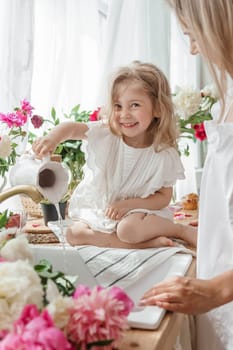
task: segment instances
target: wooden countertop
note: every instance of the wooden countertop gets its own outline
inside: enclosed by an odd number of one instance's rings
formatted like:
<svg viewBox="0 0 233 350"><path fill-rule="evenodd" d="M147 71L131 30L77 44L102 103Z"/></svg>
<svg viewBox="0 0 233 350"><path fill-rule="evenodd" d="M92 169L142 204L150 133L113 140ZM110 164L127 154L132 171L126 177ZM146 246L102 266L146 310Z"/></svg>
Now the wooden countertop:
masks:
<svg viewBox="0 0 233 350"><path fill-rule="evenodd" d="M157 330L151 330L131 329L126 331L123 339L120 344L119 349L124 350L172 350L174 345L183 321L185 316L184 314L177 313L167 312L160 325ZM196 266L196 260L194 257L193 260L186 275L189 276L195 276Z"/></svg>

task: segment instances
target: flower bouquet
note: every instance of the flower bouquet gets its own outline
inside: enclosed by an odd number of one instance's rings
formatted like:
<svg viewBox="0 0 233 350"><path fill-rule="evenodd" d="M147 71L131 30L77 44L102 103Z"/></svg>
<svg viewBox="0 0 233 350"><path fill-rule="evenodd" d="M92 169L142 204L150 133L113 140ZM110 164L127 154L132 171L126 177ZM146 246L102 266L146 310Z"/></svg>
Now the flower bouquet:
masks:
<svg viewBox="0 0 233 350"><path fill-rule="evenodd" d="M36 349L45 350L77 350L96 349L102 347L106 349L114 349L121 338L123 332L127 327L127 317L133 306L133 302L122 289L115 287L105 289L99 286L92 289L82 285L75 287L74 282L70 277L59 271L54 271L50 263L46 260L42 260L35 265L30 247L25 236L21 234L14 238L8 237L6 233L0 232L0 292L1 296L0 305L0 350L7 350L21 349L26 350Z"/></svg>
<svg viewBox="0 0 233 350"><path fill-rule="evenodd" d="M0 113L0 174L3 178L8 171L10 166L14 164L18 155L19 144L22 144L26 138L27 134L27 127L28 121L32 116L33 107L30 104L26 99L25 99L20 102L20 107L16 107L13 112L5 114Z"/></svg>
<svg viewBox="0 0 233 350"><path fill-rule="evenodd" d="M25 149L28 145L32 144L39 135L39 128L42 132L42 135L46 135L53 127L61 122L54 107L52 107L50 115L48 118L33 114L34 107L24 98L20 103L20 107L16 107L13 112L7 113L0 113L0 176L4 177L8 171L10 166L15 164L17 158ZM85 162L84 155L81 149L81 141L68 140L60 144L55 151L55 154L61 155L62 160L69 168L71 172L70 191L75 187L82 177L82 168ZM98 116L99 108L93 112L80 110L80 103L71 109L70 113L63 113L63 117L62 120L70 120L80 122L84 122L97 120ZM20 150L21 144L25 145L24 149ZM37 128L37 133L34 132Z"/></svg>
<svg viewBox="0 0 233 350"><path fill-rule="evenodd" d="M204 121L211 120L212 116L211 111L213 106L218 100L218 95L216 90L213 85L208 85L200 91L198 91L191 87L177 87L176 91L173 96L173 101L178 122L180 133L180 138L187 138L192 140L195 142L198 138L198 140L203 141L206 139L206 135L204 127ZM184 148L179 150L185 155L189 156L189 146L187 143Z"/></svg>

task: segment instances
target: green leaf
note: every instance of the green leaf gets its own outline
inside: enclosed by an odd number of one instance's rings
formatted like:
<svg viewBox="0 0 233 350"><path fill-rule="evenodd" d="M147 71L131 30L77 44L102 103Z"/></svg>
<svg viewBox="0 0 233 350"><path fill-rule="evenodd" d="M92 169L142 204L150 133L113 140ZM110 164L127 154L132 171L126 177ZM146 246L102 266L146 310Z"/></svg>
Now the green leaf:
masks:
<svg viewBox="0 0 233 350"><path fill-rule="evenodd" d="M41 279L41 283L45 288L44 300L45 304L47 302L46 295L47 284L49 279L51 279L56 285L60 293L64 296L70 296L74 293L75 289L75 287L73 283L74 279L76 281L77 277L70 278L70 276L67 277L63 272L59 271L53 271L53 267L51 263L47 260L43 259L38 262L39 263L34 266L35 271L37 272Z"/></svg>
<svg viewBox="0 0 233 350"><path fill-rule="evenodd" d="M51 115L53 120L55 121L56 117L56 111L54 107L52 107L51 110Z"/></svg>
<svg viewBox="0 0 233 350"><path fill-rule="evenodd" d="M5 227L5 226L7 223L9 217L8 210L7 208L6 210L1 213L0 214L0 229Z"/></svg>
<svg viewBox="0 0 233 350"><path fill-rule="evenodd" d="M80 104L77 105L72 108L70 113L73 114L77 114L78 113L80 108Z"/></svg>

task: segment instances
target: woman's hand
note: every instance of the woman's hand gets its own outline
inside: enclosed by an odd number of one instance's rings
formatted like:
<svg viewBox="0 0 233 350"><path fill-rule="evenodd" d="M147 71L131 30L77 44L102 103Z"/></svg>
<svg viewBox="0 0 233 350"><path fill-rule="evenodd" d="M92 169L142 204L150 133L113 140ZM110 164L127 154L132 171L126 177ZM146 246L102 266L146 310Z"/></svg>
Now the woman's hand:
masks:
<svg viewBox="0 0 233 350"><path fill-rule="evenodd" d="M105 216L113 220L119 220L131 209L126 207L127 201L128 200L119 200L121 201L116 201L112 203L106 208L105 212Z"/></svg>
<svg viewBox="0 0 233 350"><path fill-rule="evenodd" d="M149 291L145 293L140 302L139 305L143 306L146 305L156 305L167 310L188 314L198 314L207 312L215 307L219 306L219 298L220 296L218 292L219 288L215 284L214 280L204 280L187 277L173 277L153 286Z"/></svg>
<svg viewBox="0 0 233 350"><path fill-rule="evenodd" d="M32 144L32 149L38 158L41 158L49 154L52 154L55 150L57 145L52 138L47 135L46 136L39 138Z"/></svg>

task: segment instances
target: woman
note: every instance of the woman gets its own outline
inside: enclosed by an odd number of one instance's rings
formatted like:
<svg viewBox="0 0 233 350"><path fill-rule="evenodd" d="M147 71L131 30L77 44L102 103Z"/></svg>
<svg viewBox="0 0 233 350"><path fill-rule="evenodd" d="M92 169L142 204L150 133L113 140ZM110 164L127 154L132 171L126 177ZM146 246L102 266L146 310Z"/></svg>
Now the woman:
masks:
<svg viewBox="0 0 233 350"><path fill-rule="evenodd" d="M229 0L170 0L169 3L174 10L185 34L189 36L191 54L200 53L207 62L220 93L222 108L218 121L210 121L205 123L209 146L202 179L200 199L197 253L197 278L177 277L159 284L150 289L142 298L141 305L148 305L155 304L168 310L190 314L197 314L197 349L202 350L233 350L233 231L233 98L229 96L227 82L233 78L233 1Z"/></svg>

